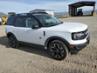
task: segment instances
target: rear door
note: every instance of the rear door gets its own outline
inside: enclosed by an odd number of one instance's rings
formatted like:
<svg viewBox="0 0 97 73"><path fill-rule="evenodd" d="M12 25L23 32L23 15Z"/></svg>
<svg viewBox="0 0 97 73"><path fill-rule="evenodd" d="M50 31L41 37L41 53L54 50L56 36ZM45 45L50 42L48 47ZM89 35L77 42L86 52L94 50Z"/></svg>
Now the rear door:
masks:
<svg viewBox="0 0 97 73"><path fill-rule="evenodd" d="M26 25L25 21L26 19L26 17L16 17L15 24L13 30L14 33L16 37L19 41L23 41L24 37L24 34L26 33L24 33Z"/></svg>

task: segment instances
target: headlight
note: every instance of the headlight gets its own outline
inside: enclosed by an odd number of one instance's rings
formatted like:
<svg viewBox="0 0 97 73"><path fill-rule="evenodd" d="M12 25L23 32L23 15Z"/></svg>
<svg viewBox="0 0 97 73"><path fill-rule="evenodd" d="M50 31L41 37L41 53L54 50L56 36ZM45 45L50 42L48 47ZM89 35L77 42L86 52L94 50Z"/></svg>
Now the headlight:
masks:
<svg viewBox="0 0 97 73"><path fill-rule="evenodd" d="M80 40L85 38L86 37L84 33L82 32L78 32L80 33L72 33L72 39L75 40Z"/></svg>

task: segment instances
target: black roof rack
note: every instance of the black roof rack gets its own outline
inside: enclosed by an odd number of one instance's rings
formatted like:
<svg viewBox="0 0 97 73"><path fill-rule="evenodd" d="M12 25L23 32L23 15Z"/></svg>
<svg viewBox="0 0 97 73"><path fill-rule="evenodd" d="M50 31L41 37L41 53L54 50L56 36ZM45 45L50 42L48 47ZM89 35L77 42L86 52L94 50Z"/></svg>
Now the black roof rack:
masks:
<svg viewBox="0 0 97 73"><path fill-rule="evenodd" d="M31 16L35 14L48 14L44 12L34 12L32 13L22 13L11 15L9 16Z"/></svg>
<svg viewBox="0 0 97 73"><path fill-rule="evenodd" d="M35 12L33 13L24 13L16 14L16 16L30 16L36 14L46 14L48 13L40 12Z"/></svg>

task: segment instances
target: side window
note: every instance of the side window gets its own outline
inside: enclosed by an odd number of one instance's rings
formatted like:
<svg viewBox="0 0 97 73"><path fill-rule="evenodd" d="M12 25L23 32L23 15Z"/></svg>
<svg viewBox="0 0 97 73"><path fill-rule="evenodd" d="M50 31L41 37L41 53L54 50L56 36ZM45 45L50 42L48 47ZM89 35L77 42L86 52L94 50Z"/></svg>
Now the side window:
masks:
<svg viewBox="0 0 97 73"><path fill-rule="evenodd" d="M10 16L7 21L7 25L14 25L15 17L14 16Z"/></svg>
<svg viewBox="0 0 97 73"><path fill-rule="evenodd" d="M39 25L38 21L36 19L29 17L26 19L26 27L31 28L32 28L33 25Z"/></svg>
<svg viewBox="0 0 97 73"><path fill-rule="evenodd" d="M18 17L15 22L15 26L18 27L26 27L26 21L25 23L26 18L24 17Z"/></svg>

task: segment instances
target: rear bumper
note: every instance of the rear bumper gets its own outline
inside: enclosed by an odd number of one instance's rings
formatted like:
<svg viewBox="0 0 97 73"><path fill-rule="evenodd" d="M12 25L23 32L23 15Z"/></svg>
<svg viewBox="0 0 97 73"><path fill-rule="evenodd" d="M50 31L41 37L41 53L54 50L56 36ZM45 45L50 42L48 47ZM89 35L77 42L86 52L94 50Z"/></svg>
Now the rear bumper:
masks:
<svg viewBox="0 0 97 73"><path fill-rule="evenodd" d="M72 54L76 54L77 53L84 48L90 43L90 35L89 37L88 35L87 40L85 43L77 45L71 45L70 47L70 51Z"/></svg>

